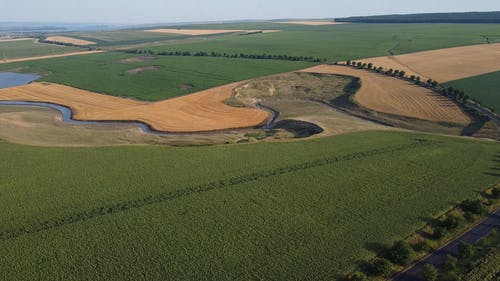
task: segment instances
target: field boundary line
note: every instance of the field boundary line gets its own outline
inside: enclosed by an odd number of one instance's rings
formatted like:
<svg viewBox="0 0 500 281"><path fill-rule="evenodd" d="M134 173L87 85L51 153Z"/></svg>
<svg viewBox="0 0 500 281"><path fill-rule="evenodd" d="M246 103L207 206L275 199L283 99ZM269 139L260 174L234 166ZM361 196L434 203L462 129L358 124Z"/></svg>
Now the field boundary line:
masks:
<svg viewBox="0 0 500 281"><path fill-rule="evenodd" d="M0 241L4 241L14 239L24 235L37 233L46 230L58 228L62 226L85 221L103 216L122 212L185 197L197 193L202 193L263 179L328 165L390 153L440 144L442 142L425 139L415 139L413 142L409 143L358 152L342 155L322 158L306 162L290 165L225 179L204 184L197 185L186 188L144 197L87 210L71 215L59 218L55 218L23 226L10 230L4 230L0 232Z"/></svg>

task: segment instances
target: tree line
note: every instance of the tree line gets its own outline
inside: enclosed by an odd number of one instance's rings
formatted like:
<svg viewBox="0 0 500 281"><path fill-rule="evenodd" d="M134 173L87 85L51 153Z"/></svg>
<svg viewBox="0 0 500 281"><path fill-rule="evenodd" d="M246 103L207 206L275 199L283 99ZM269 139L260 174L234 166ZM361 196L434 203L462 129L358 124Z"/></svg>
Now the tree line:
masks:
<svg viewBox="0 0 500 281"><path fill-rule="evenodd" d="M418 14L396 15L367 16L342 18L334 19L338 22L348 22L371 23L500 23L500 12L467 12L463 13L438 13Z"/></svg>
<svg viewBox="0 0 500 281"><path fill-rule="evenodd" d="M325 62L326 59L311 57L313 56L294 56L282 54L252 54L238 53L240 54L232 53L233 54L228 53L210 52L200 51L196 52L184 51L165 51L155 52L151 50L146 50L137 49L133 50L126 50L123 52L134 54L144 54L162 56L184 56L207 57L217 57L232 58L255 59L280 60L293 61L320 62Z"/></svg>
<svg viewBox="0 0 500 281"><path fill-rule="evenodd" d="M436 81L432 79L423 80L420 76L414 75L408 76L404 70L392 69L385 69L382 67L377 67L372 63L359 62L348 60L346 63L346 65L379 73L413 82L418 85L429 88L453 100L459 104L464 105L471 102L478 105L481 105L480 102L472 98L463 91L452 87L444 88Z"/></svg>

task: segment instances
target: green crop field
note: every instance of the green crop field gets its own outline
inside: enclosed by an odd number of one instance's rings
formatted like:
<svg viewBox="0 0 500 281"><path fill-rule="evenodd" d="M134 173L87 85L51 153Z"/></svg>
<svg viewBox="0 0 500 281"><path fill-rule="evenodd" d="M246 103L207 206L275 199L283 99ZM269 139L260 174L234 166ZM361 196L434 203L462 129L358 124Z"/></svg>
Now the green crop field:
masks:
<svg viewBox="0 0 500 281"><path fill-rule="evenodd" d="M242 53L249 54L279 54L295 56L312 56L318 58L324 58L332 61L362 58L387 55L389 51L395 54L409 53L419 51L451 47L476 44L486 43L485 36L489 38L500 38L500 25L461 24L347 24L341 25L310 27L296 26L287 28L282 32L241 36L240 35L193 42L175 42L161 46L147 47L155 52L168 51L185 51L196 52L200 51L236 54ZM223 25L228 29L232 25ZM210 28L216 28L212 24Z"/></svg>
<svg viewBox="0 0 500 281"><path fill-rule="evenodd" d="M22 40L20 41L14 41L0 42L0 61L4 59L9 59L26 57L47 55L58 54L82 50L78 48L36 43L31 40Z"/></svg>
<svg viewBox="0 0 500 281"><path fill-rule="evenodd" d="M464 91L470 96L478 100L483 104L492 108L496 111L500 111L500 90L498 86L500 83L500 72L491 73L478 76L449 82L444 85L446 87L450 86Z"/></svg>
<svg viewBox="0 0 500 281"><path fill-rule="evenodd" d="M189 36L170 34L165 34L148 32L140 30L113 30L111 31L105 31L83 32L69 33L65 35L68 36L85 40L96 42L96 46L101 47L109 47L122 45L126 45L148 43L160 41L177 40L182 39L190 37Z"/></svg>
<svg viewBox="0 0 500 281"><path fill-rule="evenodd" d="M135 56L115 53L102 53L93 55L78 56L46 60L15 63L0 65L0 71L21 71L31 73L37 73L44 76L40 81L54 82L72 86L83 89L116 96L131 97L149 101L156 101L174 97L230 83L252 78L306 68L312 64L304 62L273 61L267 60L233 59L202 57L159 57L153 60L138 62L128 62L123 60ZM127 71L150 66L157 67L157 69L134 74ZM184 86L189 84L189 90Z"/></svg>
<svg viewBox="0 0 500 281"><path fill-rule="evenodd" d="M225 146L176 148L151 146L68 148L46 148L18 145L0 141L2 155L0 181L0 272L11 280L331 280L340 274L353 269L357 261L374 255L373 250L381 243L389 243L405 236L426 223L426 218L439 213L465 198L477 196L478 192L497 181L500 150L496 143L408 133L369 132L298 142L245 144Z"/></svg>

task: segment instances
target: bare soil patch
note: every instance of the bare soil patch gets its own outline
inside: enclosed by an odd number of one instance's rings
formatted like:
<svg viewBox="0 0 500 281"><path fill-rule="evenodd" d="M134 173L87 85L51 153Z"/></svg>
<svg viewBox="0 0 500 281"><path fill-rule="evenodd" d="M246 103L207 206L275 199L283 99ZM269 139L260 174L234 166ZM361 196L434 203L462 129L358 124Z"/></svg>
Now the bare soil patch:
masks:
<svg viewBox="0 0 500 281"><path fill-rule="evenodd" d="M30 38L16 38L12 39L6 38L0 38L0 43L5 42L23 41L31 40L33 41L36 39Z"/></svg>
<svg viewBox="0 0 500 281"><path fill-rule="evenodd" d="M82 46L97 44L95 42L74 38L63 36L51 36L46 38L47 41L70 44Z"/></svg>
<svg viewBox="0 0 500 281"><path fill-rule="evenodd" d="M11 100L45 102L58 104L70 107L73 112L73 117L78 120L101 121L138 121L148 124L155 130L169 132L197 132L252 127L265 123L269 115L266 111L256 109L231 107L222 102L230 97L233 89L238 83L231 84L207 90L197 93L181 97L153 103L148 103L95 93L57 84L45 83L33 83L28 85L0 90L0 100Z"/></svg>
<svg viewBox="0 0 500 281"><path fill-rule="evenodd" d="M92 54L106 52L104 51L80 51L78 52L73 52L61 54L51 55L39 56L23 58L14 59L0 60L0 64L15 62L19 62L37 60L47 59L54 58L64 57L80 55Z"/></svg>
<svg viewBox="0 0 500 281"><path fill-rule="evenodd" d="M191 84L182 84L181 86L180 84L180 89L183 90L189 90L194 88L195 86Z"/></svg>
<svg viewBox="0 0 500 281"><path fill-rule="evenodd" d="M443 49L393 56L370 58L359 60L368 63L372 63L376 66L381 66L387 69L394 68L392 69L404 70L407 74L419 76L426 79L430 78L441 83L479 75L500 70L500 43L496 44L485 44L461 47Z"/></svg>
<svg viewBox="0 0 500 281"><path fill-rule="evenodd" d="M147 67L142 67L136 68L126 71L129 74L138 74L142 72L152 71L156 71L160 69L160 67L158 66L145 66Z"/></svg>
<svg viewBox="0 0 500 281"><path fill-rule="evenodd" d="M190 36L209 35L228 33L236 33L240 32L249 33L254 33L259 32L266 33L277 32L281 30L226 30L216 29L212 30L206 29L208 30L188 29L154 29L152 30L145 30L148 32L164 33L169 34L192 35Z"/></svg>
<svg viewBox="0 0 500 281"><path fill-rule="evenodd" d="M123 63L130 63L128 64L136 63L147 62L152 61L156 59L155 57L147 56L140 56L136 57L133 57L125 59L123 59L118 62Z"/></svg>
<svg viewBox="0 0 500 281"><path fill-rule="evenodd" d="M467 124L471 122L471 118L455 103L451 100L435 93L429 90L409 82L379 74L343 66L322 65L303 70L305 72L335 74L352 76L361 78L361 87L355 96L356 101L363 107L379 112L437 122L442 122L460 124Z"/></svg>

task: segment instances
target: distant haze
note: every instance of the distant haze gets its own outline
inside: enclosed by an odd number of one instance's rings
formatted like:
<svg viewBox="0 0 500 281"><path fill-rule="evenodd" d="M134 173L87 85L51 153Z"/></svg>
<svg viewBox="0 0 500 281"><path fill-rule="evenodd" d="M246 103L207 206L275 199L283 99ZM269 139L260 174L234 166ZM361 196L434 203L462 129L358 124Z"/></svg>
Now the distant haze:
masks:
<svg viewBox="0 0 500 281"><path fill-rule="evenodd" d="M312 0L308 1L300 0L157 0L141 0L137 1L123 0L7 0L2 0L0 10L0 21L31 22L56 22L109 23L135 24L148 23L161 23L255 19L300 18L330 18L363 15L373 15L403 13L481 11L495 11L500 10L500 0L425 0L413 1L391 0Z"/></svg>

